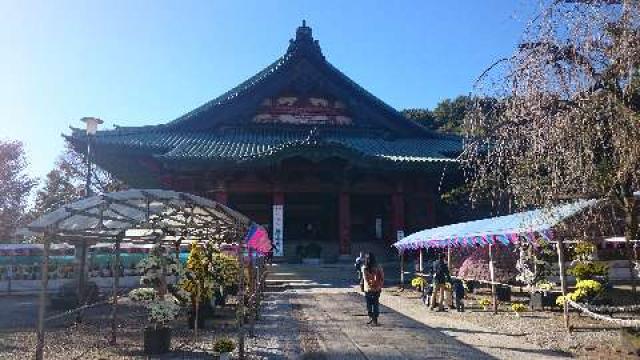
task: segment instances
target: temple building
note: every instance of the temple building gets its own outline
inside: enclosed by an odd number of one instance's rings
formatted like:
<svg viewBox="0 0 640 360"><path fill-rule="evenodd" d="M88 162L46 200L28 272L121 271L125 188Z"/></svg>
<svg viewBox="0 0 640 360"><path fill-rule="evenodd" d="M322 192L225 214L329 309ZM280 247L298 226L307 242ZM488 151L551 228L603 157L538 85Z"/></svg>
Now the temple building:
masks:
<svg viewBox="0 0 640 360"><path fill-rule="evenodd" d="M321 245L323 258L349 255L363 248L378 246L386 248L404 234L435 225L439 199L437 193L443 167L450 165L462 146L458 137L434 133L411 121L360 86L327 61L311 29L302 22L284 55L249 79L215 99L166 124L135 127L116 127L112 130L98 131L91 139L92 154L96 163L132 187L172 189L208 197L230 206L262 224L268 226L276 246L275 256L292 255L298 245L314 242ZM85 152L88 138L85 132L75 129L68 139L77 150Z"/></svg>

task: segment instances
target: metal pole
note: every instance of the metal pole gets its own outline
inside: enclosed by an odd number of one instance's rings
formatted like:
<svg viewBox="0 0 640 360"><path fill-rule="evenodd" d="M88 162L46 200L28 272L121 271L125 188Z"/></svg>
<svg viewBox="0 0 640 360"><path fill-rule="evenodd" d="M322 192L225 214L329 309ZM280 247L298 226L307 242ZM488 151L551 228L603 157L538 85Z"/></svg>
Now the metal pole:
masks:
<svg viewBox="0 0 640 360"><path fill-rule="evenodd" d="M564 261L564 257L563 244L562 239L558 239L557 243L557 247L559 266L559 272L561 284L562 295L565 300L567 296L567 284L565 270ZM567 301L564 301L563 312L564 320L566 328L570 331L570 325L568 307L569 306Z"/></svg>
<svg viewBox="0 0 640 360"><path fill-rule="evenodd" d="M195 343L199 342L198 341L198 333L199 325L198 327L199 317L199 313L200 293L200 286L198 283L196 286L195 312L194 321L194 335Z"/></svg>
<svg viewBox="0 0 640 360"><path fill-rule="evenodd" d="M400 256L400 285L401 289L404 289L404 282L405 284L404 277L404 253L401 249Z"/></svg>
<svg viewBox="0 0 640 360"><path fill-rule="evenodd" d="M419 271L422 273L424 270L423 256L424 250L425 249L421 248L419 250Z"/></svg>
<svg viewBox="0 0 640 360"><path fill-rule="evenodd" d="M50 239L49 234L44 234L44 252L43 256L41 286L40 292L39 307L37 331L37 343L35 356L36 360L42 360L43 358L45 334L45 323L46 308L48 280L49 257L50 243Z"/></svg>
<svg viewBox="0 0 640 360"><path fill-rule="evenodd" d="M86 304L85 298L86 294L86 269L87 245L85 241L81 241L76 246L76 252L80 251L80 262L77 276L78 282L78 289L77 287L78 295L77 297L78 301L78 307ZM92 139L92 135L87 132L87 148L86 165L85 194L85 198L91 197L92 170L91 156L92 148L91 143ZM81 322L83 315L82 311L77 314L76 322Z"/></svg>
<svg viewBox="0 0 640 360"><path fill-rule="evenodd" d="M16 256L12 256L11 258L12 260L10 266L9 264L8 273L8 294L10 295L12 291L12 281L17 267L16 264Z"/></svg>
<svg viewBox="0 0 640 360"><path fill-rule="evenodd" d="M87 149L86 168L87 172L86 176L85 189L85 197L87 197L91 196L91 181L92 181L91 177L92 173L91 170L92 166L91 161L91 151L92 149L91 144L92 138L93 136L91 134L87 134Z"/></svg>
<svg viewBox="0 0 640 360"><path fill-rule="evenodd" d="M112 296L113 296L112 302L111 321L111 335L110 344L115 346L117 339L117 313L118 297L118 293L120 270L120 247L121 237L120 235L115 238L115 258L113 262L113 268L112 272L114 277L113 280Z"/></svg>
<svg viewBox="0 0 640 360"><path fill-rule="evenodd" d="M494 314L497 314L498 310L498 306L496 289L495 276L493 257L492 249L493 245L494 244L489 244L489 268L490 272L491 288L493 307Z"/></svg>
<svg viewBox="0 0 640 360"><path fill-rule="evenodd" d="M245 359L244 328L245 307L244 290L244 273L243 250L243 244L242 239L243 238L239 237L237 254L239 266L239 280L238 303L238 312L237 316L238 326L238 341L239 359L243 360Z"/></svg>

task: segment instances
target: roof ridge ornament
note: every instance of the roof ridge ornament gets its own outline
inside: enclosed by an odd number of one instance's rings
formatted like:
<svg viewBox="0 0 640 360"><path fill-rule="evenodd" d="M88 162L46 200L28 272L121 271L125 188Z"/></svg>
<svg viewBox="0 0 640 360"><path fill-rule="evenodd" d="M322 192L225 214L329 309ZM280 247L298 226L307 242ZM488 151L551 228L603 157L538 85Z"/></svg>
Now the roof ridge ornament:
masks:
<svg viewBox="0 0 640 360"><path fill-rule="evenodd" d="M302 26L298 27L296 31L296 35L295 39L290 39L290 43L287 51L287 55L298 54L303 54L308 55L317 56L324 59L318 40L314 40L312 31L312 27L307 26L306 20L302 20Z"/></svg>

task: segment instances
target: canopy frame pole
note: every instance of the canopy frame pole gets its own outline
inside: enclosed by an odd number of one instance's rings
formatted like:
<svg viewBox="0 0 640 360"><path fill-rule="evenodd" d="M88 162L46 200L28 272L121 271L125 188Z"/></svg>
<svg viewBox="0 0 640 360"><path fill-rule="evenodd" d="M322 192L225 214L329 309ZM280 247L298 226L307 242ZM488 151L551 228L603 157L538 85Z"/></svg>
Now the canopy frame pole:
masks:
<svg viewBox="0 0 640 360"><path fill-rule="evenodd" d="M451 249L451 244L450 240L448 240L447 249L447 264L450 269L451 265L451 258L452 254Z"/></svg>
<svg viewBox="0 0 640 360"><path fill-rule="evenodd" d="M567 299L567 285L565 264L563 244L563 239L559 237L556 245L557 249L559 266L559 272L561 284L562 295L565 300L563 306L563 314L565 326L570 333L571 329L569 315L569 305Z"/></svg>
<svg viewBox="0 0 640 360"><path fill-rule="evenodd" d="M238 328L238 356L240 360L245 360L245 336L244 332L245 308L245 293L244 262L243 257L244 239L244 234L238 235L238 224L236 224L235 232L238 243L237 258L239 266L238 283L239 281L238 302L237 316Z"/></svg>
<svg viewBox="0 0 640 360"><path fill-rule="evenodd" d="M46 307L47 295L48 279L49 261L50 243L51 239L49 233L45 233L43 238L44 244L43 260L41 270L41 287L39 297L39 305L37 331L37 342L35 356L35 360L43 360L45 336L45 325Z"/></svg>
<svg viewBox="0 0 640 360"><path fill-rule="evenodd" d="M424 248L421 247L419 250L419 270L421 273L424 272L424 258L423 254L424 252Z"/></svg>
<svg viewBox="0 0 640 360"><path fill-rule="evenodd" d="M115 345L117 341L117 316L118 298L118 294L120 271L120 257L121 241L124 236L124 233L120 233L115 240L113 270L112 269L113 277L112 298L111 321L111 337L109 341L110 345Z"/></svg>
<svg viewBox="0 0 640 360"><path fill-rule="evenodd" d="M405 282L404 277L405 269L404 271L405 266L404 261L404 252L405 251L401 250L400 255L400 287L403 291Z"/></svg>
<svg viewBox="0 0 640 360"><path fill-rule="evenodd" d="M493 256L493 245L491 242L489 245L489 266L491 285L491 290L493 306L493 313L497 315L498 309L497 294L496 287L495 276ZM492 239L495 241L495 238Z"/></svg>

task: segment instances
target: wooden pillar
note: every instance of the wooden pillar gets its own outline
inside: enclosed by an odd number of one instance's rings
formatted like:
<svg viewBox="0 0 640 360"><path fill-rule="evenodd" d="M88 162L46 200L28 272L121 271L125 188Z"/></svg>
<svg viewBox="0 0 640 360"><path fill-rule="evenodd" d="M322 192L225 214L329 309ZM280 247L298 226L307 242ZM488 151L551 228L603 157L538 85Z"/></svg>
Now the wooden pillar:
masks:
<svg viewBox="0 0 640 360"><path fill-rule="evenodd" d="M120 271L120 252L122 235L118 235L115 240L114 255L113 267L112 271L113 277L112 298L111 321L111 335L110 344L115 346L117 339L117 316L118 294Z"/></svg>
<svg viewBox="0 0 640 360"><path fill-rule="evenodd" d="M347 191L342 191L339 195L339 233L340 255L350 255L351 251L351 231L351 222L350 195Z"/></svg>
<svg viewBox="0 0 640 360"><path fill-rule="evenodd" d="M405 219L404 204L404 196L402 192L396 192L391 195L392 215L393 242L399 241L401 236L398 235L402 234L404 236Z"/></svg>
<svg viewBox="0 0 640 360"><path fill-rule="evenodd" d="M37 343L35 356L36 360L42 360L44 352L45 330L45 319L46 311L47 293L48 281L49 259L50 243L51 239L49 234L45 233L44 238L44 250L41 271L42 272L39 305L37 332Z"/></svg>
<svg viewBox="0 0 640 360"><path fill-rule="evenodd" d="M561 284L562 296L566 299L568 291L567 290L567 285L565 269L564 262L565 262L564 255L562 239L558 239L557 244L557 248L559 267L559 272ZM564 302L563 310L564 320L566 328L570 330L569 314L568 310L568 306L569 306L567 301Z"/></svg>
<svg viewBox="0 0 640 360"><path fill-rule="evenodd" d="M495 271L493 259L493 254L492 247L493 249L493 244L489 244L489 268L490 274L491 288L493 307L494 314L497 314L498 310L497 294L496 290L495 275Z"/></svg>
<svg viewBox="0 0 640 360"><path fill-rule="evenodd" d="M215 201L223 205L228 205L228 194L226 186L224 182L222 181L218 181L218 182L215 189Z"/></svg>

